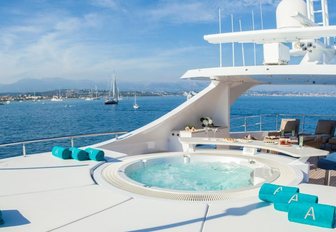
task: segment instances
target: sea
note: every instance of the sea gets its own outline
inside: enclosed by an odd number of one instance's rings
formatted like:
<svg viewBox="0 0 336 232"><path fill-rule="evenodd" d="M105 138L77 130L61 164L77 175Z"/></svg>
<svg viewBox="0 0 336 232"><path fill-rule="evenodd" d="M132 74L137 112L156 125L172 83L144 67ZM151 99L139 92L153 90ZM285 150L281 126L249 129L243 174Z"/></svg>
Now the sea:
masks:
<svg viewBox="0 0 336 232"><path fill-rule="evenodd" d="M49 100L39 101L12 102L9 104L0 106L0 158L22 155L22 145L1 147L1 144L5 144L37 139L94 133L121 131L129 132L141 127L165 114L187 100L184 96L155 96L153 97L138 97L137 102L140 106L138 110L133 109L133 98L125 98L116 105L104 105L103 100L86 101L79 99L69 99L59 102L53 102ZM276 130L280 124L281 118L299 118L302 124L300 130L309 133L313 133L318 119L336 119L336 97L306 97L284 96L241 96L233 105L231 109L231 131L243 131ZM49 151L55 145L71 146L69 140L62 140L58 141L26 144L26 154ZM110 135L105 136L75 139L75 146L82 146L96 143L115 137Z"/></svg>

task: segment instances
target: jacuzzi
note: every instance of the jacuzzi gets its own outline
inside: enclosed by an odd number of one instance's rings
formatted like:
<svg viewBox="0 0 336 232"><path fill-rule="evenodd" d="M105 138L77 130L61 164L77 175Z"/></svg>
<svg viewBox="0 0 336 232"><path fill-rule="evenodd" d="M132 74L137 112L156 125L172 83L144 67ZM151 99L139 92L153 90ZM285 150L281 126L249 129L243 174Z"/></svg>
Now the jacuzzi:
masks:
<svg viewBox="0 0 336 232"><path fill-rule="evenodd" d="M267 159L256 156L239 155L197 154L173 153L159 153L153 154L130 157L117 164L112 164L103 169L102 175L106 182L117 188L133 193L147 196L181 200L203 201L214 200L221 200L231 198L246 196L256 196L257 190L262 184L266 182L270 183L278 180L282 182L287 179L287 183L293 183L292 179L300 182L300 171L292 167L280 163L271 159Z"/></svg>

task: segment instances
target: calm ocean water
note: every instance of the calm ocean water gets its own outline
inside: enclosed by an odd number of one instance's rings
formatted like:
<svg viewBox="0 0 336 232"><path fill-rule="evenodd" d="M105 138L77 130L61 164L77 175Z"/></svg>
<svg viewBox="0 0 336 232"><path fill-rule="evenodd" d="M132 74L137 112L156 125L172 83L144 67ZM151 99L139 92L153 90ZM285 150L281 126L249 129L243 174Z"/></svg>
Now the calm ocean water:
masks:
<svg viewBox="0 0 336 232"><path fill-rule="evenodd" d="M167 97L138 97L138 103L141 109L133 110L133 98L125 99L121 101L119 105L115 106L111 105L107 106L101 101L68 100L61 102L42 101L38 102L14 102L8 105L0 106L0 144L9 143L19 141L68 135L116 131L130 131L140 127L160 117L185 101L185 97L179 96L171 96ZM240 131L244 130L244 119L234 119L241 116L265 114L315 114L336 115L336 98L314 97L249 97L243 96L232 106L232 131ZM53 145L60 144L69 146L69 141L52 142L27 145L27 154L32 153L50 150ZM20 155L23 152L21 146L11 146L13 147L0 148L0 157L4 157L16 155ZM105 137L79 139L74 142L76 146L95 143L111 138L111 136L103 136ZM275 117L262 116L263 125L261 129L275 129ZM260 130L259 121L260 117L247 119L247 130ZM316 121L318 117L313 118L305 118L306 125L305 130L309 132L314 131Z"/></svg>

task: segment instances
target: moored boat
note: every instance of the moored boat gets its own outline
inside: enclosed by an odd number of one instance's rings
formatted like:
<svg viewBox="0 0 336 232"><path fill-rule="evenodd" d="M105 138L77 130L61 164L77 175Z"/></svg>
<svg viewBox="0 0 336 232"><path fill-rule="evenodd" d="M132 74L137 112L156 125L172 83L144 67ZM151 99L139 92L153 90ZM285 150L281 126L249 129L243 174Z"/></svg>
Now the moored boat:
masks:
<svg viewBox="0 0 336 232"><path fill-rule="evenodd" d="M107 105L114 105L118 104L119 100L118 97L119 93L118 95L118 90L117 86L116 77L114 77L114 79L111 83L111 88L109 92L109 96L105 99L104 104Z"/></svg>

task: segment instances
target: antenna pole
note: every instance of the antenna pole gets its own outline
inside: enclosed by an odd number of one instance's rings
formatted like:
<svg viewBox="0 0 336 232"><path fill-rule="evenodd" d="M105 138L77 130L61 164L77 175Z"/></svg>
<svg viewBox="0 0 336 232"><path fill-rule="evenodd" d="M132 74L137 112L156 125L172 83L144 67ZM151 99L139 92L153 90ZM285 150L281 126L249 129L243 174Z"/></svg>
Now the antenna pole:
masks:
<svg viewBox="0 0 336 232"><path fill-rule="evenodd" d="M232 64L234 68L235 65L235 45L233 41L232 43ZM234 32L234 23L233 14L231 14L231 31Z"/></svg>
<svg viewBox="0 0 336 232"><path fill-rule="evenodd" d="M221 68L222 66L222 43L220 43L219 46L219 64ZM218 17L219 23L218 21L219 25L219 33L220 35L222 31L221 26L221 10L219 7Z"/></svg>
<svg viewBox="0 0 336 232"><path fill-rule="evenodd" d="M328 1L326 0L321 0L322 14L323 26L329 26L329 18L328 5ZM324 39L324 43L328 46L330 46L330 37L325 37Z"/></svg>
<svg viewBox="0 0 336 232"><path fill-rule="evenodd" d="M244 43L241 43L242 55L243 66L245 66L245 62L244 47ZM242 32L241 18L240 20L239 18L239 22L240 32Z"/></svg>
<svg viewBox="0 0 336 232"><path fill-rule="evenodd" d="M260 15L261 23L261 27L262 31L264 28L263 21L263 17L262 4L261 0L259 0Z"/></svg>
<svg viewBox="0 0 336 232"><path fill-rule="evenodd" d="M255 21L254 16L254 12L252 9L252 29L254 32L255 28ZM257 44L253 43L254 55L254 64L256 67L256 45Z"/></svg>

